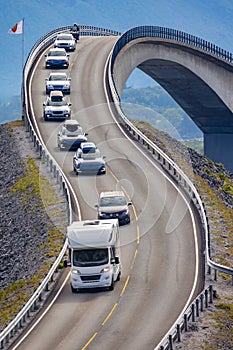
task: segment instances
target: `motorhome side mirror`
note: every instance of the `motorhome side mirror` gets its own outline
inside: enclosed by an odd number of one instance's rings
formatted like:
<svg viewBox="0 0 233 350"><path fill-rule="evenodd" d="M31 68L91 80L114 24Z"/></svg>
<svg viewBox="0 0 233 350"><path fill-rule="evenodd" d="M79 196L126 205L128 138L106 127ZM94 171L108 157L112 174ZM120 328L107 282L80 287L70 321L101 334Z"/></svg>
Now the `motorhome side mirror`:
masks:
<svg viewBox="0 0 233 350"><path fill-rule="evenodd" d="M117 255L115 258L115 263L118 264L120 263L119 257Z"/></svg>

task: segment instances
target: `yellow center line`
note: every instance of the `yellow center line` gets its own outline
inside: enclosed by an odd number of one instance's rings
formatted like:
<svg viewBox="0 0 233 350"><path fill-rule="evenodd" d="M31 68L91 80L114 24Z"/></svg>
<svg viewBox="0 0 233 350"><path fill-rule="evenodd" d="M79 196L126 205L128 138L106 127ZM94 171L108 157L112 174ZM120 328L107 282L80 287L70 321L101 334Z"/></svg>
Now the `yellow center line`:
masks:
<svg viewBox="0 0 233 350"><path fill-rule="evenodd" d="M138 251L138 249L136 249L134 255L133 260L131 264L130 269L132 270L135 262Z"/></svg>
<svg viewBox="0 0 233 350"><path fill-rule="evenodd" d="M111 316L115 309L118 305L118 303L115 303L113 307L103 322L102 321L102 326L106 325L105 324Z"/></svg>
<svg viewBox="0 0 233 350"><path fill-rule="evenodd" d="M82 346L82 350L85 350L88 346L94 339L98 333L99 332L95 332L91 338L89 340L84 346L83 348Z"/></svg>
<svg viewBox="0 0 233 350"><path fill-rule="evenodd" d="M120 294L120 297L122 297L128 284L130 277L130 276L129 274L124 285Z"/></svg>
<svg viewBox="0 0 233 350"><path fill-rule="evenodd" d="M138 218L135 206L134 205L133 203L132 205L132 209L133 207L134 215L137 222L138 220Z"/></svg>
<svg viewBox="0 0 233 350"><path fill-rule="evenodd" d="M140 230L138 224L136 228L137 230L137 243L139 246L140 240Z"/></svg>
<svg viewBox="0 0 233 350"><path fill-rule="evenodd" d="M103 327L112 315L114 311L118 305L118 303L115 303L109 313L101 324L101 327ZM98 332L95 332L93 335L82 348L81 350L86 350L89 345L95 338L97 336ZM122 289L120 295L120 297L122 297L126 289L130 279L130 275L129 274ZM132 270L135 263L138 252L138 249L136 248L132 262L130 268ZM137 233L137 245L139 244L140 240L140 230L138 225L138 223L136 227ZM118 184L120 181L110 168L109 170L110 172L113 177ZM132 203L133 213L134 211L135 220L138 221L138 218L135 206ZM121 187L128 199L130 200L129 193L128 195L127 191L122 184Z"/></svg>

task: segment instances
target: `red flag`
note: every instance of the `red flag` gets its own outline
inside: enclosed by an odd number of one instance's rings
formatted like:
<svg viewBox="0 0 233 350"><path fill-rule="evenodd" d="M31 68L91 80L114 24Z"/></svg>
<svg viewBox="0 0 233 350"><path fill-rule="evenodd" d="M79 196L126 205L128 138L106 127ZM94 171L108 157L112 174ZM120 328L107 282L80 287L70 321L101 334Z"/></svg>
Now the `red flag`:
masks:
<svg viewBox="0 0 233 350"><path fill-rule="evenodd" d="M10 29L8 31L9 34L22 34L23 32L23 19L17 23Z"/></svg>

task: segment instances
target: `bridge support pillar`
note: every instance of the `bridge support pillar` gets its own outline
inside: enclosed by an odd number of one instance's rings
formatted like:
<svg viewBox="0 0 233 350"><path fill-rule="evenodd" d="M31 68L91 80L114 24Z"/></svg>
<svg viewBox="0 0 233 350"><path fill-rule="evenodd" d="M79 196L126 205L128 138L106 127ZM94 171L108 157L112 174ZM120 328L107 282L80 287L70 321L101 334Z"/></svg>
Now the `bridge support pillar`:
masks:
<svg viewBox="0 0 233 350"><path fill-rule="evenodd" d="M233 133L209 134L205 134L204 132L204 154L209 158L215 162L222 163L226 169L232 172L233 172Z"/></svg>

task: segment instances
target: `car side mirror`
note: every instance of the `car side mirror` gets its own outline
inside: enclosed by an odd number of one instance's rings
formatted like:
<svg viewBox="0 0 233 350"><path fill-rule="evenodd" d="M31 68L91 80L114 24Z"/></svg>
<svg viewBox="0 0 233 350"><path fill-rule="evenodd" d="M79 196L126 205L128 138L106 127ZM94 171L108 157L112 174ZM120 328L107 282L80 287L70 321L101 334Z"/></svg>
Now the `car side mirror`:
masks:
<svg viewBox="0 0 233 350"><path fill-rule="evenodd" d="M47 103L43 102L43 106L46 106L46 104Z"/></svg>
<svg viewBox="0 0 233 350"><path fill-rule="evenodd" d="M131 203L133 202L128 202L127 204L128 206L133 204Z"/></svg>
<svg viewBox="0 0 233 350"><path fill-rule="evenodd" d="M71 81L71 78L68 78L68 81Z"/></svg>
<svg viewBox="0 0 233 350"><path fill-rule="evenodd" d="M86 136L88 136L88 133L83 134Z"/></svg>
<svg viewBox="0 0 233 350"><path fill-rule="evenodd" d="M72 103L68 103L68 106L72 106Z"/></svg>
<svg viewBox="0 0 233 350"><path fill-rule="evenodd" d="M97 208L99 208L99 205L97 204L94 206Z"/></svg>
<svg viewBox="0 0 233 350"><path fill-rule="evenodd" d="M104 159L106 159L106 156L101 157Z"/></svg>
<svg viewBox="0 0 233 350"><path fill-rule="evenodd" d="M115 263L118 264L120 263L120 260L118 256L116 256L115 259Z"/></svg>
<svg viewBox="0 0 233 350"><path fill-rule="evenodd" d="M46 78L45 77L45 81L48 81L50 79Z"/></svg>

